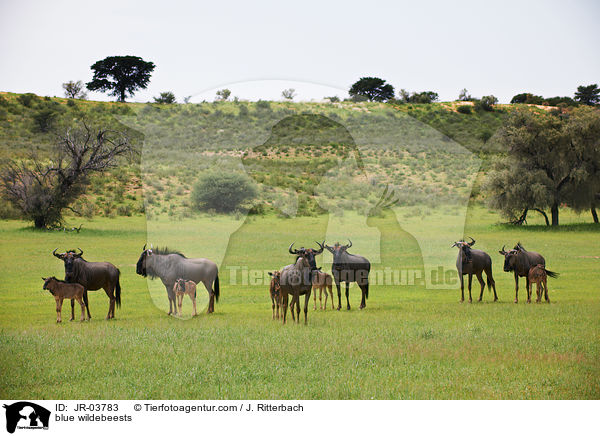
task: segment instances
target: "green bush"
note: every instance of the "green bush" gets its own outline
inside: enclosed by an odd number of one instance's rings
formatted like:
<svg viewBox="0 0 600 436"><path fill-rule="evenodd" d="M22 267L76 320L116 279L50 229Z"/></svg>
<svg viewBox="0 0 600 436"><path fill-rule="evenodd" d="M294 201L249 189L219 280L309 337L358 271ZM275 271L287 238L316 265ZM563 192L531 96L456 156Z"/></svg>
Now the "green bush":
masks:
<svg viewBox="0 0 600 436"><path fill-rule="evenodd" d="M195 208L206 211L211 210L221 213L230 213L235 211L241 209L243 205L249 203L256 198L258 191L256 187L248 177L240 173L226 172L210 172L201 176L197 184L193 186L192 197L192 201Z"/></svg>
<svg viewBox="0 0 600 436"><path fill-rule="evenodd" d="M458 112L464 114L471 114L472 112L471 106L469 105L459 105L457 109Z"/></svg>

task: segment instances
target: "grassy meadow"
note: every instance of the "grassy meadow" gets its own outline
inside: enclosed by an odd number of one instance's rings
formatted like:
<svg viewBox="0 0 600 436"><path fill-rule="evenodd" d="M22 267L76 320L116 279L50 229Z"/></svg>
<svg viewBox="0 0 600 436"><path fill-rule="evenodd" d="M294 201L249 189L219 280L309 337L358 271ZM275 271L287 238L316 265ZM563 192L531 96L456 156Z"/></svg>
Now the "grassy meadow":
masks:
<svg viewBox="0 0 600 436"><path fill-rule="evenodd" d="M230 266L237 265L266 271L291 262L286 248L292 240L306 246L325 231L321 217L298 217L291 221L272 214L248 217L245 225L235 232L225 254L213 241L231 225L218 216L199 216L172 221L163 216L148 222L140 216L86 220L81 234L33 230L28 223L13 220L0 222L0 397L40 399L120 398L225 399L249 398L316 399L600 399L600 304L598 293L600 234L593 224L582 224L583 218L563 210L560 229L547 229L533 216L528 226L514 227L498 224L500 217L479 206L470 207L464 234L478 239L476 246L491 253L500 302L493 303L486 289L483 303L458 303L460 290L428 290L421 286L371 286L366 310L358 311L360 293L354 284L350 290L352 311L314 311L311 298L308 326L272 321L267 286L231 285ZM135 264L148 235L150 242L179 249L191 257L221 258L221 298L212 316L203 311L195 319L177 319L166 315L167 296L157 281L149 282L135 274ZM109 302L102 291L90 293L91 322L55 322L54 299L42 288L41 276L64 274L62 262L50 255L54 248L82 247L86 260L109 260L121 269L122 305L113 321L104 321ZM558 280L549 279L551 304L526 304L521 281L520 303L515 306L513 276L502 271L502 258L497 252L503 243L510 246L518 241L546 256L548 268L562 273ZM381 266L419 269L418 248L413 237L401 235L381 243ZM317 260L328 271L332 255L325 253ZM445 240L442 226L431 230L438 240ZM439 249L451 252L451 235ZM360 253L362 241L358 238L350 252ZM184 299L184 311L189 314L192 303ZM205 290L199 286L199 297L205 298ZM385 234L385 222L378 227Z"/></svg>

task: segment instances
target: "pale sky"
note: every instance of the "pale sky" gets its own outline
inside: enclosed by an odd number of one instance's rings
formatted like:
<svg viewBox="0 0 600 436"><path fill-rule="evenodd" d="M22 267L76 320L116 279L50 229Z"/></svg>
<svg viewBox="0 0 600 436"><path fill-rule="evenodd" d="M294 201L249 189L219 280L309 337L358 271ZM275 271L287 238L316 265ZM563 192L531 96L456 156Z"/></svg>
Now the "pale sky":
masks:
<svg viewBox="0 0 600 436"><path fill-rule="evenodd" d="M545 96L572 96L578 85L600 83L600 57L597 52L600 41L600 2L595 0L565 1L344 1L306 0L294 2L272 1L148 1L0 0L0 91L33 92L39 95L63 96L62 83L71 80L89 81L93 77L89 66L106 56L134 54L157 64L150 85L128 100L145 102L164 91L173 91L180 101L185 96L195 96L192 101L213 98L215 89L229 87L240 99L279 99L282 89L296 87L299 100L319 99L334 93L342 97L353 82L364 76L377 76L386 80L398 90L438 92L442 101L456 99L461 89L466 88L475 97L492 94L507 103L515 93L530 92ZM115 100L105 94L90 92L89 99Z"/></svg>

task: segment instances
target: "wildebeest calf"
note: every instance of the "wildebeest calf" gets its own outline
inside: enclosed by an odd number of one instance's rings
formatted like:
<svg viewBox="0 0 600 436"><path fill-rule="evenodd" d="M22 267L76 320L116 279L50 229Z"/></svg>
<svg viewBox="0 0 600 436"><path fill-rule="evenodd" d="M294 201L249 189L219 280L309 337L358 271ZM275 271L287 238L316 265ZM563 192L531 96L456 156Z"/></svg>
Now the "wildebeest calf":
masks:
<svg viewBox="0 0 600 436"><path fill-rule="evenodd" d="M84 287L77 283L67 283L54 277L47 278L42 278L44 281L43 289L48 290L54 297L56 302L57 322L58 323L62 322L61 314L63 299L75 299L81 306L81 316L80 321L84 321L85 317L85 310L88 305L87 294ZM73 321L73 316L69 319Z"/></svg>
<svg viewBox="0 0 600 436"><path fill-rule="evenodd" d="M527 302L531 301L532 288L534 282L536 285L536 292L537 296L536 303L541 302L542 293L543 293L546 301L550 303L548 295L547 278L548 272L542 264L538 264L530 269L528 273L527 293L528 297Z"/></svg>
<svg viewBox="0 0 600 436"><path fill-rule="evenodd" d="M191 280L185 280L180 278L176 280L173 290L177 300L178 312L179 316L183 315L182 314L182 303L184 295L188 295L192 301L193 305L193 311L192 316L197 316L196 305L196 283Z"/></svg>
<svg viewBox="0 0 600 436"><path fill-rule="evenodd" d="M331 297L332 310L335 308L333 299L332 284L332 279L331 275L321 271L320 269L313 272L312 282L312 286L314 294L314 309L317 309L316 302L317 294L316 290L319 289L319 295L320 309L326 309L327 304L328 292ZM322 300L322 296L323 292L325 295L325 303L323 306Z"/></svg>
<svg viewBox="0 0 600 436"><path fill-rule="evenodd" d="M281 286L280 282L281 272L279 271L276 271L267 273L272 277L269 290L272 303L272 313L273 319L279 319L279 313L281 305Z"/></svg>

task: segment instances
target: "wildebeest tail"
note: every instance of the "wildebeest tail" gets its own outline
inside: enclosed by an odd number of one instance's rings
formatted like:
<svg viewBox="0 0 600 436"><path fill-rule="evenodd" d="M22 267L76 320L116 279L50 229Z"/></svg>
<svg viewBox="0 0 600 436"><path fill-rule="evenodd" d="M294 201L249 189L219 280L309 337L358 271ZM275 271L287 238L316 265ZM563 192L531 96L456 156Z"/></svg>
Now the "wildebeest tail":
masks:
<svg viewBox="0 0 600 436"><path fill-rule="evenodd" d="M121 306L121 295L120 276L120 270L117 270L118 274L117 277L116 290L115 295L116 301L116 305L119 309Z"/></svg>
<svg viewBox="0 0 600 436"><path fill-rule="evenodd" d="M544 269L547 275L548 276L552 278L557 278L561 275L559 273L551 271L550 270Z"/></svg>
<svg viewBox="0 0 600 436"><path fill-rule="evenodd" d="M369 291L369 284L367 281L366 285L365 294L365 298L368 299Z"/></svg>
<svg viewBox="0 0 600 436"><path fill-rule="evenodd" d="M214 284L214 291L217 303L219 301L220 291L219 282L219 278L217 273L217 275Z"/></svg>

